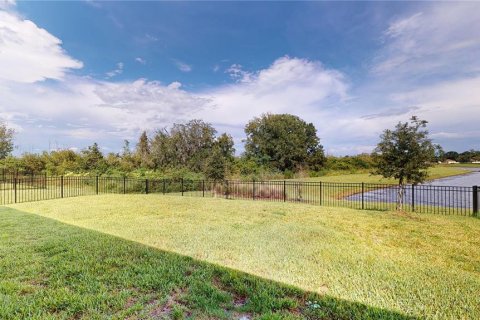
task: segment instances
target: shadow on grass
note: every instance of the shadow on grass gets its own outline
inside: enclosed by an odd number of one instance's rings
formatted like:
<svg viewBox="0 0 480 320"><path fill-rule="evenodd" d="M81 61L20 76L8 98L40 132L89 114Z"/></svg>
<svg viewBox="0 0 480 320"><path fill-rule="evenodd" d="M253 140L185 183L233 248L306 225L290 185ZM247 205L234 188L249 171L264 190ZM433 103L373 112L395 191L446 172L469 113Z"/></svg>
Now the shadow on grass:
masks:
<svg viewBox="0 0 480 320"><path fill-rule="evenodd" d="M176 254L159 250L134 242L59 222L55 220L8 208L0 208L0 306L0 319L53 318L181 319L185 318L232 319L328 319L414 319L400 313L304 291L294 287Z"/></svg>

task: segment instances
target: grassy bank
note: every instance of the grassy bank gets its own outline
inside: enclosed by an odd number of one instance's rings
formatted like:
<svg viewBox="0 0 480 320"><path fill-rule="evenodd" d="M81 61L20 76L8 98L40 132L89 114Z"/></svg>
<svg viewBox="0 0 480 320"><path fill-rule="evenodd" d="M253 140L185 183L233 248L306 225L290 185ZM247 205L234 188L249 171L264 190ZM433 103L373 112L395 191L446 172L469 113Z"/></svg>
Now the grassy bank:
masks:
<svg viewBox="0 0 480 320"><path fill-rule="evenodd" d="M173 303L185 315L197 315L193 318L228 318L239 313L270 319L277 317L304 318L393 318L405 316L438 319L476 319L480 317L480 237L480 219L425 215L404 216L396 214L291 204L190 198L154 195L105 195L20 204L2 211L2 258L1 263L3 297L11 311L25 305L22 299L30 299L31 310L52 312L66 298L64 314L80 312L82 306L88 305L90 314L106 315L127 313L137 316L150 310L150 300L161 309ZM59 299L46 306L41 298L47 291ZM319 300L319 309L307 305L307 300ZM225 266L254 275L249 276L232 271L224 271ZM291 289L277 283L295 286L301 290ZM312 298L307 292L316 292L319 296ZM197 288L198 282L205 282L205 287ZM186 255L196 260L182 258L177 255ZM198 274L189 270L191 263ZM32 291L24 297L24 290ZM94 295L87 299L89 291Z"/></svg>
<svg viewBox="0 0 480 320"><path fill-rule="evenodd" d="M355 173L350 173L332 172L324 176L311 178L306 178L298 179L296 180L309 181L335 182L350 183L386 183L384 184L393 183L397 183L397 181L393 179L386 179L379 175L373 175L366 171L365 172ZM470 171L465 169L461 167L440 166L436 166L429 169L429 173L428 180L432 180L442 178L469 173Z"/></svg>
<svg viewBox="0 0 480 320"><path fill-rule="evenodd" d="M459 163L455 164L450 164L442 165L440 166L446 167L466 168L480 168L480 163Z"/></svg>

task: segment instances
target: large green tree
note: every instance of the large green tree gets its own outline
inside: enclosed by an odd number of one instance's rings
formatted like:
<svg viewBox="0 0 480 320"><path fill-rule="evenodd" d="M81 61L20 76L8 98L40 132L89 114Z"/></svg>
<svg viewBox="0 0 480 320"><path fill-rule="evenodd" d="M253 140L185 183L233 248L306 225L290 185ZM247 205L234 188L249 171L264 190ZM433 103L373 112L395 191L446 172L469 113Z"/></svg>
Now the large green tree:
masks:
<svg viewBox="0 0 480 320"><path fill-rule="evenodd" d="M33 174L38 174L45 171L46 167L46 162L45 157L39 154L29 153L24 153L21 158L20 164L22 171Z"/></svg>
<svg viewBox="0 0 480 320"><path fill-rule="evenodd" d="M219 147L215 147L209 157L207 158L206 163L205 174L207 178L216 181L220 181L225 179L227 171L227 160L222 153L222 151Z"/></svg>
<svg viewBox="0 0 480 320"><path fill-rule="evenodd" d="M234 161L234 154L235 152L233 138L229 135L225 133L217 137L211 150L210 154L206 160L204 172L207 178L212 179L216 181L224 180L229 172Z"/></svg>
<svg viewBox="0 0 480 320"><path fill-rule="evenodd" d="M444 154L445 161L446 160L451 160L458 161L459 155L459 153L455 151L449 151Z"/></svg>
<svg viewBox="0 0 480 320"><path fill-rule="evenodd" d="M474 161L478 161L480 158L480 152L472 149L471 150L463 152L462 153L458 155L458 161L464 163L468 163Z"/></svg>
<svg viewBox="0 0 480 320"><path fill-rule="evenodd" d="M183 124L174 124L170 130L165 129L159 130L155 133L151 143L152 157L156 168L165 168L170 167L183 168L187 168L196 172L199 172L205 169L206 160L210 155L215 144L221 143L223 149L227 152L234 147L228 145L228 141L222 137L220 143L215 139L216 131L212 125L201 120L192 120Z"/></svg>
<svg viewBox="0 0 480 320"><path fill-rule="evenodd" d="M147 135L146 131L143 131L140 137L136 147L136 154L135 154L139 162L141 168L147 168L151 167L152 161L151 159L150 142Z"/></svg>
<svg viewBox="0 0 480 320"><path fill-rule="evenodd" d="M220 155L228 161L231 162L234 160L235 151L233 139L231 135L224 133L217 137L213 147L220 149Z"/></svg>
<svg viewBox="0 0 480 320"><path fill-rule="evenodd" d="M385 130L380 137L380 141L374 151L375 167L374 174L379 174L386 178L393 178L398 180L397 210L402 210L405 186L406 183L418 184L424 182L428 175L427 169L432 166L435 159L435 146L429 138L426 128L428 122L413 116L408 123L399 122L396 126L394 130Z"/></svg>
<svg viewBox="0 0 480 320"><path fill-rule="evenodd" d="M95 171L100 172L104 171L105 167L105 160L102 152L101 152L99 147L97 143L95 142L90 147L89 145L87 149L82 150L83 162L84 169L88 171Z"/></svg>
<svg viewBox="0 0 480 320"><path fill-rule="evenodd" d="M82 156L72 150L64 149L66 150L57 150L49 152L43 152L42 156L45 161L47 174L52 175L62 175L69 172L78 172L82 170L83 166Z"/></svg>
<svg viewBox="0 0 480 320"><path fill-rule="evenodd" d="M152 139L151 146L151 152L153 164L156 169L166 168L172 166L174 159L173 159L175 151L174 152L174 147L170 138L170 135L167 129L164 128L156 131Z"/></svg>
<svg viewBox="0 0 480 320"><path fill-rule="evenodd" d="M125 174L132 171L133 170L137 167L137 162L135 161L135 157L130 148L130 144L129 140L124 140L124 144L122 148L122 152L120 156L120 160L118 166L120 170L123 174Z"/></svg>
<svg viewBox="0 0 480 320"><path fill-rule="evenodd" d="M171 141L174 147L174 156L177 162L178 163L195 171L200 171L204 169L205 159L209 156L215 141L216 130L214 129L212 125L201 120L195 119L183 124L174 124L170 132L171 137Z"/></svg>
<svg viewBox="0 0 480 320"><path fill-rule="evenodd" d="M312 123L308 123L296 116L288 114L265 114L260 117L255 118L248 123L245 128L245 132L247 137L245 143L245 155L247 158L254 159L257 163L284 171L288 170L295 171L299 169L306 168L317 170L323 165L325 159L322 145L320 144L320 140L316 133L316 129Z"/></svg>
<svg viewBox="0 0 480 320"><path fill-rule="evenodd" d="M4 159L13 151L14 147L13 141L14 135L14 130L10 128L7 127L4 123L0 122L0 159Z"/></svg>

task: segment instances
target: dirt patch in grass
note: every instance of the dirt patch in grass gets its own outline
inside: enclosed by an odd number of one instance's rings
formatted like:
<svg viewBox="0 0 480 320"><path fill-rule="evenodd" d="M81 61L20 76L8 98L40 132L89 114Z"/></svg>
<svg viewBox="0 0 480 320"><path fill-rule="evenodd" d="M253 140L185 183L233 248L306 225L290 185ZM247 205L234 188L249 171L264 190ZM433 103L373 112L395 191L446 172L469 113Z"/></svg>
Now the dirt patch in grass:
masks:
<svg viewBox="0 0 480 320"><path fill-rule="evenodd" d="M418 213L407 212L403 210L398 210L393 212L394 215L397 216L404 218L410 219L411 220L422 221L426 221L426 219L421 217Z"/></svg>
<svg viewBox="0 0 480 320"><path fill-rule="evenodd" d="M136 296L129 296L122 309L127 310L133 307L137 310L132 315L125 319L131 320L138 319L139 313L142 320L145 316L149 319L172 319L183 318L178 316L178 312L181 311L183 316L183 309L187 309L181 298L189 291L185 288L177 288L165 297L160 297L153 291L148 293L147 297L142 297L142 293L134 288L133 291ZM177 316L171 316L177 314Z"/></svg>
<svg viewBox="0 0 480 320"><path fill-rule="evenodd" d="M171 318L172 313L175 309L175 307L183 305L182 300L182 296L188 291L184 288L182 288L174 291L167 297L167 301L165 303L161 303L156 298L148 303L150 311L149 316L153 319L163 319L166 317Z"/></svg>
<svg viewBox="0 0 480 320"><path fill-rule="evenodd" d="M235 295L234 298L233 303L235 308L240 308L244 306L247 302L247 297L245 296L239 295Z"/></svg>

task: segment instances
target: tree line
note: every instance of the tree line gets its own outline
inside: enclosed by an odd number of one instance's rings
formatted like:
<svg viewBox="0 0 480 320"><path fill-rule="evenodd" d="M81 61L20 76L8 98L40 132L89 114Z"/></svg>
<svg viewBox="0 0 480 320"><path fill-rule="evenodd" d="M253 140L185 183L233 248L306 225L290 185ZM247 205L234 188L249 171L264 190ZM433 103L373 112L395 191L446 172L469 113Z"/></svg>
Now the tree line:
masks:
<svg viewBox="0 0 480 320"><path fill-rule="evenodd" d="M14 132L3 124L0 125L0 160L3 168L11 172L16 170L27 173L45 173L49 175L84 174L136 176L150 176L174 178L206 178L220 180L229 177L252 179L289 178L299 174L313 176L323 175L328 171L348 171L353 172L364 171L381 173L378 168L397 162L408 163L400 154L396 153L382 163L377 154L387 154L384 149L389 146L395 146L400 149L405 148L399 141L384 142L394 138L393 133L410 130L412 141L422 140L418 135L415 139L414 132L420 132L427 123L414 117L411 123L399 123L395 130L386 130L380 138L380 142L374 153L343 157L326 156L314 125L290 114L265 114L248 122L245 127L244 152L240 155L236 155L232 136L226 133L219 134L211 124L197 119L184 123L173 124L169 129L165 128L157 130L149 137L144 131L133 146L126 139L121 152L103 153L97 142L79 152L67 149L24 154L16 157L10 155L14 149ZM459 153L453 151L445 152L437 145L423 157L416 157L425 165L449 159L464 162L480 160L480 151L473 150ZM416 144L408 142L410 148ZM428 139L426 133L423 138ZM407 132L402 134L408 136Z"/></svg>
<svg viewBox="0 0 480 320"><path fill-rule="evenodd" d="M451 160L463 163L470 163L474 161L480 161L480 151L478 151L471 149L472 150L465 151L460 153L455 151L442 152L439 157L439 161L443 162L447 160Z"/></svg>
<svg viewBox="0 0 480 320"><path fill-rule="evenodd" d="M50 151L39 153L26 153L17 157L12 156L13 146L13 131L2 124L0 131L0 159L5 169L27 172L44 172L51 175L77 174L86 173L118 175L144 174L156 175L202 177L219 180L229 176L256 177L279 175L292 176L300 171L309 172L319 171L324 168L327 160L316 129L312 123L308 123L296 116L288 114L265 114L251 120L245 127L244 151L240 156L235 155L234 142L232 136L226 133L219 134L212 125L201 120L195 119L185 123L176 123L170 128L157 129L150 137L144 131L134 146L126 139L121 152L104 154L96 142L79 152L67 149Z"/></svg>

